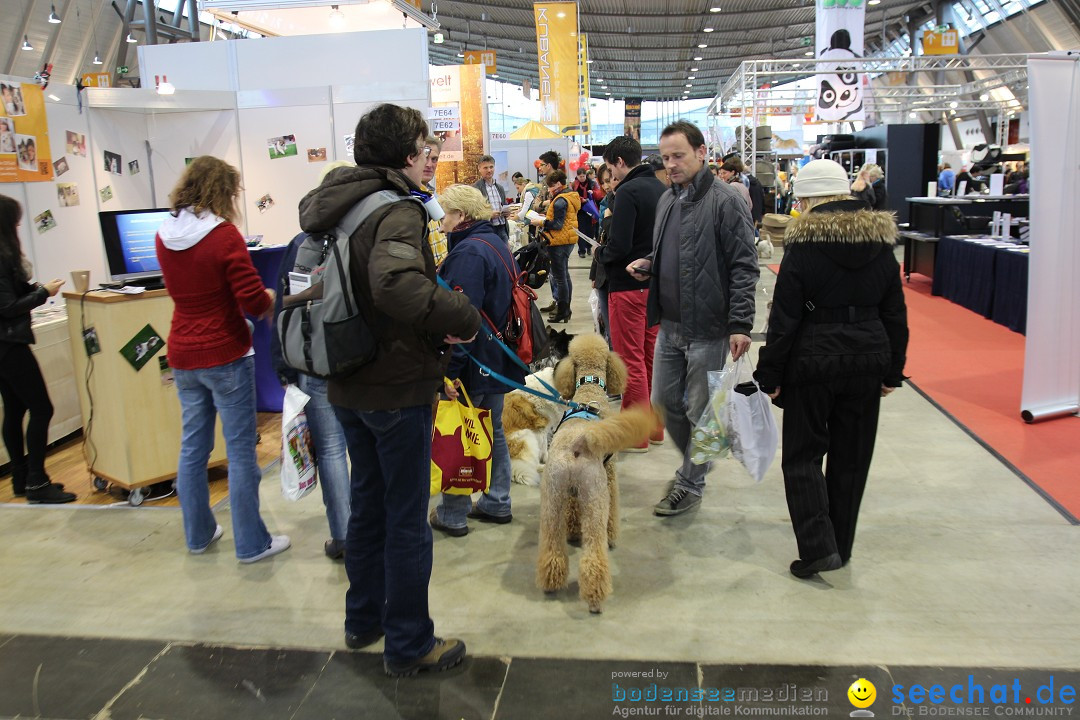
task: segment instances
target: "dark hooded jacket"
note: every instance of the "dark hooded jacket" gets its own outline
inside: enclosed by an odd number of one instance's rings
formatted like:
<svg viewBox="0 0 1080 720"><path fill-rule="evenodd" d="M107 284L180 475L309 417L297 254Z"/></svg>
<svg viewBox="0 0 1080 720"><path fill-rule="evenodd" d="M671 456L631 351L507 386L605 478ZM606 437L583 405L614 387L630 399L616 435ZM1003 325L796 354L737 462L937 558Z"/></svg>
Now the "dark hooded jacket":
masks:
<svg viewBox="0 0 1080 720"><path fill-rule="evenodd" d="M344 379L330 380L327 394L332 404L360 411L388 410L430 403L440 387L450 359L449 347L442 341L447 334L468 340L479 330L480 316L464 295L437 287L435 262L427 239L427 214L419 202L397 202L378 210L363 222L351 237L351 279L358 306L379 342L375 358ZM417 188L401 171L378 167L343 167L329 172L322 184L300 200L300 227L310 234L333 228L354 205L372 193L388 189L406 197Z"/></svg>
<svg viewBox="0 0 1080 720"><path fill-rule="evenodd" d="M785 385L800 385L855 376L879 377L885 386L897 387L902 384L908 338L906 307L900 279L900 269L894 255L897 230L892 214L868 210L860 200L844 200L820 205L788 224L785 253L777 278L765 345L760 351L755 377L767 393Z"/></svg>
<svg viewBox="0 0 1080 720"><path fill-rule="evenodd" d="M49 297L46 289L38 284L31 284L21 277L22 273L17 271L14 265L0 268L0 357L13 344L23 344L28 345L34 343L34 335L31 328L31 310L45 303Z"/></svg>

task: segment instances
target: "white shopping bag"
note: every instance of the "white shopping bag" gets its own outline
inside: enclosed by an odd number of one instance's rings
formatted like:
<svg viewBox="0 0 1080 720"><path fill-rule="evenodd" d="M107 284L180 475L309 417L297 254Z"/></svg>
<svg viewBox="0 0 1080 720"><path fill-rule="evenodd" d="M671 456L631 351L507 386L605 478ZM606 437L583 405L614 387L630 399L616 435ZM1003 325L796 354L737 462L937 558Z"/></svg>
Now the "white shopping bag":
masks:
<svg viewBox="0 0 1080 720"><path fill-rule="evenodd" d="M590 293L589 297L589 301L594 327L594 332L603 335L604 329L601 324L600 303L599 293L597 289L593 288Z"/></svg>
<svg viewBox="0 0 1080 720"><path fill-rule="evenodd" d="M317 470L314 448L304 409L310 398L295 385L289 384L286 389L283 403L282 424L281 484L283 497L291 501L297 501L311 492L317 485Z"/></svg>
<svg viewBox="0 0 1080 720"><path fill-rule="evenodd" d="M779 438L777 426L770 407L770 399L760 388L752 376L752 368L748 357L745 353L735 364L731 388L726 397L726 428L732 455L742 463L757 483L761 482L776 454Z"/></svg>

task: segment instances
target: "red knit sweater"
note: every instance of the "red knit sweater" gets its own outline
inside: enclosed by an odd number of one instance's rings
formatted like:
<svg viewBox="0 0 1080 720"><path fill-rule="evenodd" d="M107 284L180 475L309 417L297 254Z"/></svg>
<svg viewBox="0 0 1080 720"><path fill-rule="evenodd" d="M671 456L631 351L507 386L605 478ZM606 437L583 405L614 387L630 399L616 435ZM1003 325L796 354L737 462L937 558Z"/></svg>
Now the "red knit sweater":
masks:
<svg viewBox="0 0 1080 720"><path fill-rule="evenodd" d="M157 254L167 289L174 303L174 312L168 340L167 357L171 367L188 370L220 366L243 357L252 345L251 336L243 312L259 316L271 308L272 302L251 260L249 250L235 225L226 222L217 226L195 245L185 250L175 251L166 248L159 235L156 240Z"/></svg>

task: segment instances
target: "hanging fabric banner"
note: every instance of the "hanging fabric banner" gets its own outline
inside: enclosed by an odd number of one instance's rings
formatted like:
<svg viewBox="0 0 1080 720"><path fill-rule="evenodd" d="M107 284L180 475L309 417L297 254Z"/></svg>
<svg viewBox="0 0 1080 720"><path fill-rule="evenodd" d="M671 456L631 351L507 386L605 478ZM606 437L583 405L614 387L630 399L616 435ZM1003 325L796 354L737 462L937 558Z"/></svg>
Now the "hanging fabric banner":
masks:
<svg viewBox="0 0 1080 720"><path fill-rule="evenodd" d="M641 114L641 110L642 98L625 98L624 123L624 135L640 142Z"/></svg>
<svg viewBox="0 0 1080 720"><path fill-rule="evenodd" d="M572 132L567 132L568 128L563 128L563 135L579 134L586 135L590 133L590 90L588 58L588 49L587 36L583 33L579 33L578 54L578 96L579 120L577 128Z"/></svg>
<svg viewBox="0 0 1080 720"><path fill-rule="evenodd" d="M864 49L865 4L861 2L855 3L844 0L817 0L816 17L816 37L817 59L836 62L818 63L818 98L815 117L822 122L856 121L864 119L863 89L864 75L857 72L852 64L843 62L862 57Z"/></svg>
<svg viewBox="0 0 1080 720"><path fill-rule="evenodd" d="M432 106L428 113L428 123L432 133L444 142L436 172L436 186L442 189L458 183L472 183L479 179L477 165L479 158L487 153L487 145L484 65L465 65L430 67L431 98Z"/></svg>
<svg viewBox="0 0 1080 720"><path fill-rule="evenodd" d="M534 12L537 37L541 123L555 126L563 130L562 134L575 134L576 128L580 123L578 68L578 22L576 2L534 2Z"/></svg>
<svg viewBox="0 0 1080 720"><path fill-rule="evenodd" d="M37 84L0 80L0 179L0 183L17 182L51 181L54 175L49 139L45 105L42 90Z"/></svg>

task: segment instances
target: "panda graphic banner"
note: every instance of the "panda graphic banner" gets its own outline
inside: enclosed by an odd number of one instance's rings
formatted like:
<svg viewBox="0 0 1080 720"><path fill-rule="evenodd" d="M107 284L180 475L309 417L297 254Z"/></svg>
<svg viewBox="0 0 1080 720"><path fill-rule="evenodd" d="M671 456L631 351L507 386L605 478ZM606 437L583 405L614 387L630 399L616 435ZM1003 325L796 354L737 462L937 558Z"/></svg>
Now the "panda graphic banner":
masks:
<svg viewBox="0 0 1080 720"><path fill-rule="evenodd" d="M865 0L816 0L816 48L818 60L830 62L818 62L818 96L815 115L818 122L834 122L864 120L864 77L849 61L862 58L864 45Z"/></svg>

